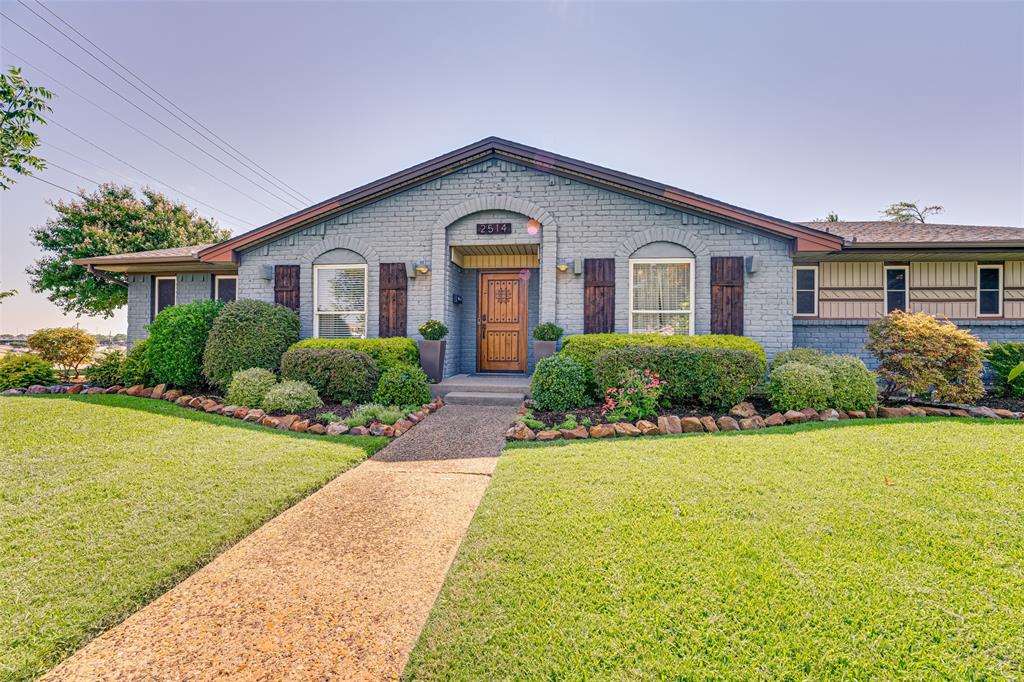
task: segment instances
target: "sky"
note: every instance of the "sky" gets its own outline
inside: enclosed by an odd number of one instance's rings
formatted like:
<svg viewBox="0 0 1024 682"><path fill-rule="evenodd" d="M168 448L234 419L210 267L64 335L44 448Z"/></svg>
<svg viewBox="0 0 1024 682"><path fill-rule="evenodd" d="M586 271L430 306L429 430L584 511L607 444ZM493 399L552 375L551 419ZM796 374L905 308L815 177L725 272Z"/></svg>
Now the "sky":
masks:
<svg viewBox="0 0 1024 682"><path fill-rule="evenodd" d="M166 2L47 2L46 6L197 120L306 198L318 201L492 134L641 176L789 220L813 220L835 210L843 220L873 220L890 203L907 199L946 207L934 222L1024 226L1024 2L856 3L825 2L593 3L561 2L530 3ZM8 21L0 20L3 65L17 64L31 81L54 90L52 124L42 128L39 154L53 164L39 178L72 189L111 180L137 186L150 185L197 208L237 234L309 204L293 199L291 205L246 179L251 174L107 70L24 6L74 34L33 0L0 0L2 12L64 55L64 59ZM102 333L125 331L124 309L110 318L70 317L28 286L24 268L40 256L30 232L54 214L47 201L70 197L63 191L30 177L0 195L0 289L17 288L20 294L0 304L0 333L14 333L67 324ZM138 171L175 187L171 191Z"/></svg>

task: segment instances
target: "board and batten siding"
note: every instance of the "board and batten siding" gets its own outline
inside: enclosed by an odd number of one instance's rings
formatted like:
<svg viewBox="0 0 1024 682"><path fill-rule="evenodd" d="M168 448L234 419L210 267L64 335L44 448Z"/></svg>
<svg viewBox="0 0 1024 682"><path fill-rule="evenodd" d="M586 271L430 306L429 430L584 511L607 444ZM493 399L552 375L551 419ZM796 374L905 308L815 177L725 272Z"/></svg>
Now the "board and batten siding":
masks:
<svg viewBox="0 0 1024 682"><path fill-rule="evenodd" d="M884 279L883 264L879 262L822 262L819 267L819 317L831 319L843 319L872 318L882 316L884 309Z"/></svg>
<svg viewBox="0 0 1024 682"><path fill-rule="evenodd" d="M1024 260L1020 261L1009 261L1004 264L1004 318L1024 319Z"/></svg>

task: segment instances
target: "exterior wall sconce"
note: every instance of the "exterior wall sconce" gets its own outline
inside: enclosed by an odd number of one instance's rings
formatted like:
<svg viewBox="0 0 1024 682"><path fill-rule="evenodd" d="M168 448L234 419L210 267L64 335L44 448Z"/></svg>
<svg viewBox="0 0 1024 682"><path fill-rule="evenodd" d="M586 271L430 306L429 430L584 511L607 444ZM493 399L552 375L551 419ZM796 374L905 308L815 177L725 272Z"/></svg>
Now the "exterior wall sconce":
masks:
<svg viewBox="0 0 1024 682"><path fill-rule="evenodd" d="M536 235L540 233L541 227L541 223L535 219L530 219L526 224L526 230L529 235Z"/></svg>
<svg viewBox="0 0 1024 682"><path fill-rule="evenodd" d="M557 270L561 272L566 272L574 268L574 262L572 258L558 258L556 266Z"/></svg>
<svg viewBox="0 0 1024 682"><path fill-rule="evenodd" d="M426 274L430 272L430 263L424 260L416 262L414 268L417 273L422 274Z"/></svg>

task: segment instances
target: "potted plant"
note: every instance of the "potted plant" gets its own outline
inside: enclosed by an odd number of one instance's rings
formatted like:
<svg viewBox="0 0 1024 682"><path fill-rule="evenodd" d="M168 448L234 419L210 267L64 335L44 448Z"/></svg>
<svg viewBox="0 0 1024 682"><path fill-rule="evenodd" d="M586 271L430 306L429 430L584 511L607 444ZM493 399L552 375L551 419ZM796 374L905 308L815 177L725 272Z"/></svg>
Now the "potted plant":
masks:
<svg viewBox="0 0 1024 682"><path fill-rule="evenodd" d="M447 326L439 320L427 320L417 329L423 338L418 343L421 367L433 383L441 382L444 376L444 363L446 348L446 343L444 339L449 333Z"/></svg>
<svg viewBox="0 0 1024 682"><path fill-rule="evenodd" d="M554 355L557 351L557 344L564 332L562 328L550 322L546 322L535 327L533 331L533 336L535 340L534 347L534 364L545 358Z"/></svg>

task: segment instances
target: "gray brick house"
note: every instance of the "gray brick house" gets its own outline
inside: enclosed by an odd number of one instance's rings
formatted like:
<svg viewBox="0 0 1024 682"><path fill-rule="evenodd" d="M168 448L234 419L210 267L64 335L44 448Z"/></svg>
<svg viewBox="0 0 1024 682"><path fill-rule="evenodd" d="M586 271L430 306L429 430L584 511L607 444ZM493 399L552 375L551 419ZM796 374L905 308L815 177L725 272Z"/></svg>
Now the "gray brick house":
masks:
<svg viewBox="0 0 1024 682"><path fill-rule="evenodd" d="M303 336L417 336L416 329L425 319L438 318L450 327L446 368L448 374L496 371L529 372L533 367L531 331L540 322L554 321L569 333L649 331L680 334L737 333L757 339L770 355L798 344L863 355L864 328L870 321L897 307L946 315L990 340L1024 339L1024 229L882 223L793 223L658 183L497 138L488 138L330 199L218 244L100 257L79 261L90 269L123 274L129 292L128 331L130 343L145 337L147 324L162 307L204 298L253 298L297 308Z"/></svg>

